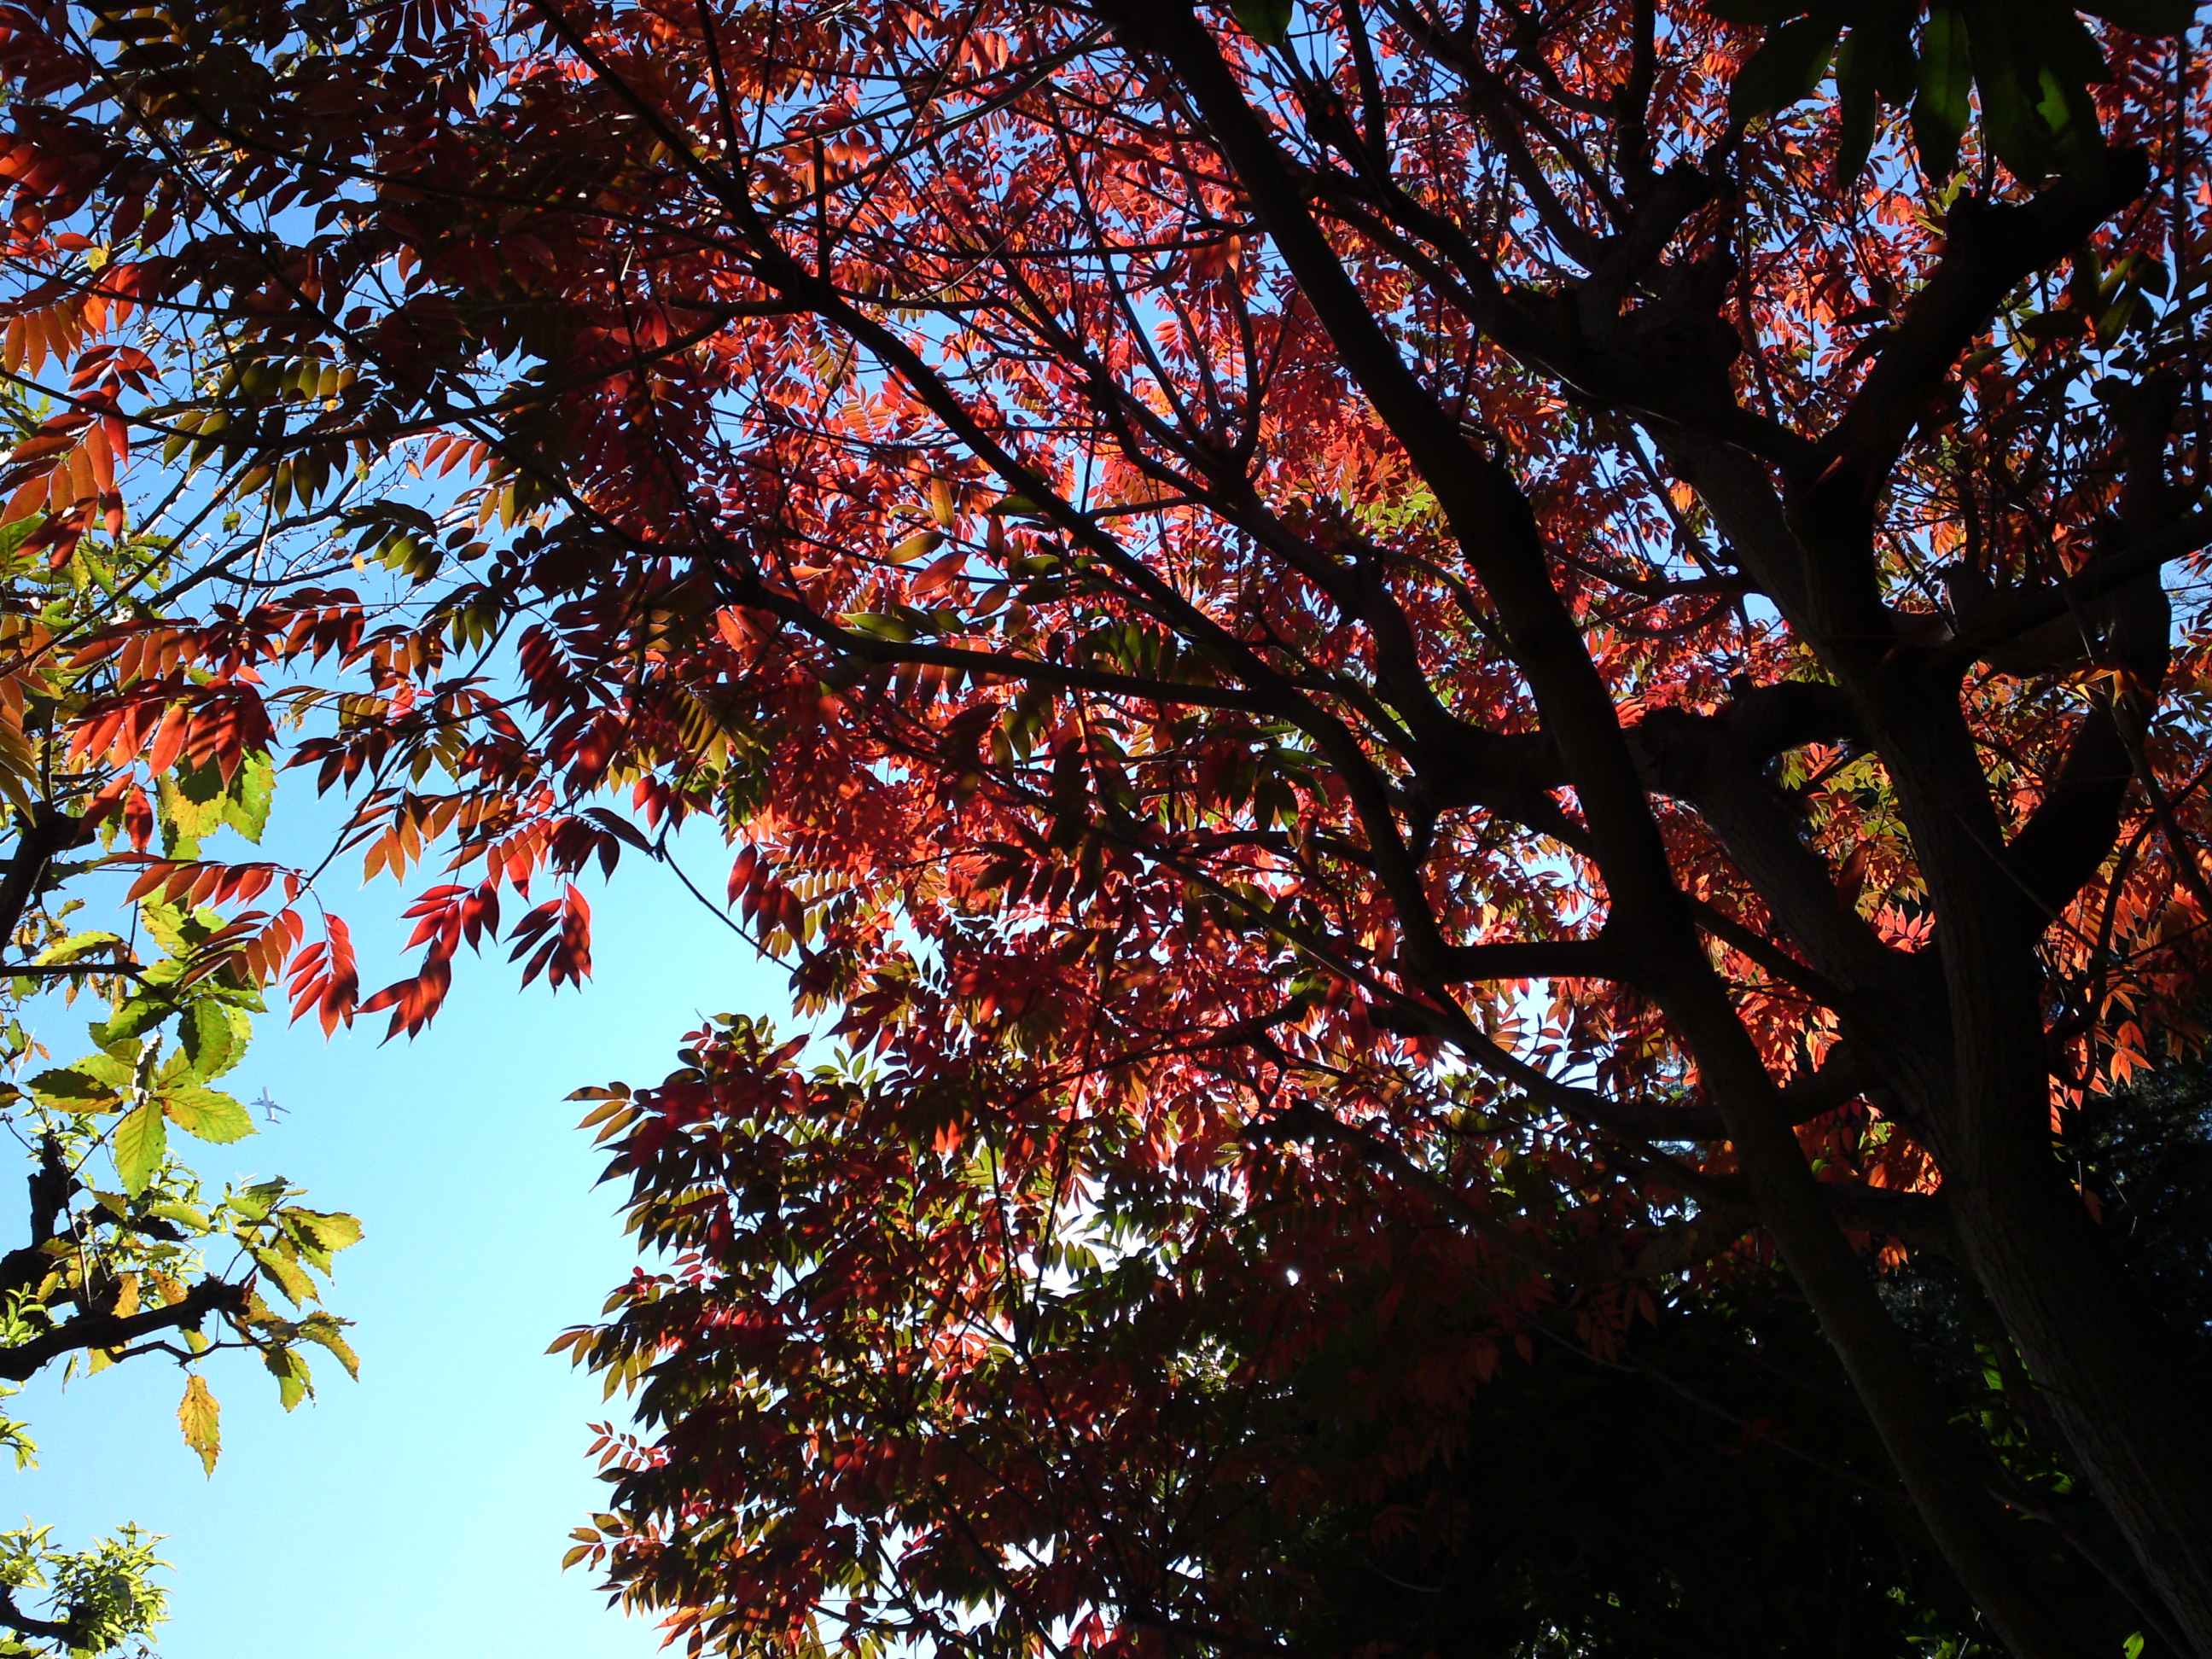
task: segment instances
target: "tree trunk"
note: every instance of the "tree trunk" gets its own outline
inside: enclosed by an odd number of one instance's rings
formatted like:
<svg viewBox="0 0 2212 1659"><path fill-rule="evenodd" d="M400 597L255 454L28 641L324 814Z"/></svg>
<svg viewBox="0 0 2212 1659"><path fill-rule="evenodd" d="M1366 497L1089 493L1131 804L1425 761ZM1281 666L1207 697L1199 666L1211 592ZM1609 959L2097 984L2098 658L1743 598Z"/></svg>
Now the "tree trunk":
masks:
<svg viewBox="0 0 2212 1659"><path fill-rule="evenodd" d="M2077 1461L2196 1654L2212 1656L2212 1401L2191 1386L2169 1334L2128 1284L2081 1203L2046 1161L2042 1170L1966 1167L1947 1176L1968 1262L2014 1340Z"/></svg>
<svg viewBox="0 0 2212 1659"><path fill-rule="evenodd" d="M1769 1076L1721 990L1700 964L1677 969L1668 1010L1692 1036L1705 1079L1722 1109L1760 1213L1786 1266L1808 1300L1935 1543L2014 1659L2072 1659L2090 1645L2059 1587L2041 1571L2027 1528L1996 1502L1990 1489L1995 1469L1987 1454L1951 1423L1946 1402L1923 1371L1905 1334L1882 1305L1865 1264L1835 1226Z"/></svg>
<svg viewBox="0 0 2212 1659"><path fill-rule="evenodd" d="M2038 945L2051 919L2045 906L2070 899L2074 886L2043 895L2014 856L2025 835L2006 848L1963 723L1894 711L1883 742L1934 903L1951 1024L1951 1097L1917 1101L1923 1119L1942 1127L1939 1162L1966 1261L2014 1341L2077 1462L2197 1659L2212 1659L2212 1399L2191 1382L2177 1342L2133 1287L2059 1165L2051 1147L2051 1081ZM2059 830L2077 844L2071 860L2083 880L2112 845L2094 803ZM2122 775L2107 793L2113 810L2130 781Z"/></svg>

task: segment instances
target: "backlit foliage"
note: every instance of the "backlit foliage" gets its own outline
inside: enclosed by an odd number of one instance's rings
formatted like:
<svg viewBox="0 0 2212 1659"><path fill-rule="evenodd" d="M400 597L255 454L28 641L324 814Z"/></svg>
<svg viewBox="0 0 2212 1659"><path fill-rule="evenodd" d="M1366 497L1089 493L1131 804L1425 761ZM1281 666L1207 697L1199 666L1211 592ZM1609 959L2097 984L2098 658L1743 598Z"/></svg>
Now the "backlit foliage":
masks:
<svg viewBox="0 0 2212 1659"><path fill-rule="evenodd" d="M352 797L365 872L422 879L410 975L363 996L342 924L307 928L295 880L170 845L140 890L210 911L245 981L286 975L295 1015L418 1031L447 994L459 952L495 942L556 988L589 973L590 907L572 878L711 820L735 860L707 896L792 973L830 1069L741 1018L702 1030L674 1077L598 1111L643 1243L673 1254L568 1346L639 1397L641 1433L605 1441L616 1498L579 1550L699 1648L1155 1651L1264 1644L1298 1593L1284 1529L1391 1493L1451 1457L1484 1385L1550 1340L1608 1360L1635 1329L1780 1263L1815 1313L1926 1532L2016 1653L2212 1644L2212 1448L2179 1362L2127 1295L2051 1146L2057 1120L2201 1036L2205 817L2204 66L2185 11L1849 5L1715 15L1692 4L948 4L193 0L112 8L29 0L0 9L10 87L7 368L56 398L7 477L26 551L62 562L158 511L210 580L94 634L115 684L73 719L72 756L189 793L268 744ZM1958 1266L2021 1415L1956 1421L1872 1283L1929 1257ZM2114 1590L2053 1515L2096 1505L2129 1563Z"/></svg>

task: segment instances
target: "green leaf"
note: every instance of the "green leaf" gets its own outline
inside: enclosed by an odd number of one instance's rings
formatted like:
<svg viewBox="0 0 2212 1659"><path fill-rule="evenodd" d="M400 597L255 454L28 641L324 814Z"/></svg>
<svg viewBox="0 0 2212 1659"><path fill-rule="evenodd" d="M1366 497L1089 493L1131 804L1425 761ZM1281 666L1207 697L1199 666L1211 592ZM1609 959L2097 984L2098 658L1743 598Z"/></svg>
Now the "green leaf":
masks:
<svg viewBox="0 0 2212 1659"><path fill-rule="evenodd" d="M276 1218L303 1255L315 1268L326 1274L333 1272L333 1254L358 1241L362 1233L359 1222L349 1215L321 1213L296 1207L288 1207L278 1212Z"/></svg>
<svg viewBox="0 0 2212 1659"><path fill-rule="evenodd" d="M131 996L116 1008L110 1018L94 1029L93 1035L103 1048L112 1053L118 1045L138 1037L164 1022L177 1012L177 1003L157 988L149 987L145 992Z"/></svg>
<svg viewBox="0 0 2212 1659"><path fill-rule="evenodd" d="M355 1216L341 1212L320 1212L299 1207L289 1207L282 1212L283 1220L312 1231L320 1249L333 1254L357 1243L363 1236L363 1227Z"/></svg>
<svg viewBox="0 0 2212 1659"><path fill-rule="evenodd" d="M358 1357L341 1334L345 1322L327 1313L319 1312L310 1316L300 1324L300 1335L323 1346L337 1358L353 1380L358 1381L359 1364Z"/></svg>
<svg viewBox="0 0 2212 1659"><path fill-rule="evenodd" d="M137 1054L120 1056L111 1054L100 1053L84 1057L75 1062L71 1068L119 1089L129 1086L134 1082L137 1072Z"/></svg>
<svg viewBox="0 0 2212 1659"><path fill-rule="evenodd" d="M1840 110L1840 131L1834 167L1834 181L1838 189L1847 189L1856 182L1869 155L1881 106L1874 84L1872 58L1865 30L1855 31L1837 52L1836 67Z"/></svg>
<svg viewBox="0 0 2212 1659"><path fill-rule="evenodd" d="M2106 80L2107 72L2101 55L2077 18L2067 16L2063 40L2075 48L2073 55L2079 58L2081 49L2086 46L2089 62L2065 65L2044 65L2039 74L2034 109L2044 127L2049 131L2060 155L2082 158L2100 143L2102 136L2087 82Z"/></svg>
<svg viewBox="0 0 2212 1659"><path fill-rule="evenodd" d="M946 539L941 531L931 528L912 533L888 550L884 557L892 563L905 563L933 551Z"/></svg>
<svg viewBox="0 0 2212 1659"><path fill-rule="evenodd" d="M118 1176L125 1188L134 1198L142 1194L161 1164L166 1148L166 1123L158 1104L149 1101L125 1115L114 1131L112 1147Z"/></svg>
<svg viewBox="0 0 2212 1659"><path fill-rule="evenodd" d="M241 1012L208 999L191 1005L179 1027L181 1050L189 1061L193 1076L205 1082L232 1070L245 1054L251 1035L251 1019Z"/></svg>
<svg viewBox="0 0 2212 1659"><path fill-rule="evenodd" d="M1848 188L1863 170L1884 104L1901 105L1908 101L1917 69L1910 27L1917 14L1894 3L1877 3L1856 20L1850 33L1835 54L1834 69L1840 112L1840 129L1834 175L1838 188Z"/></svg>
<svg viewBox="0 0 2212 1659"><path fill-rule="evenodd" d="M311 1373L306 1362L289 1346L278 1346L264 1351L264 1366L278 1380L283 1407L289 1413L304 1398L313 1395Z"/></svg>
<svg viewBox="0 0 2212 1659"><path fill-rule="evenodd" d="M265 1218L272 1207L281 1200L289 1184L280 1177L237 1190L228 1196L228 1204L233 1211L249 1221L258 1222Z"/></svg>
<svg viewBox="0 0 2212 1659"><path fill-rule="evenodd" d="M167 1091L161 1103L169 1120L199 1139L226 1145L257 1133L246 1106L230 1095L213 1090L189 1085Z"/></svg>
<svg viewBox="0 0 2212 1659"><path fill-rule="evenodd" d="M1732 118L1740 122L1783 109L1808 96L1817 88L1827 69L1842 27L1836 20L1806 15L1772 30L1738 74L1729 90L1729 109Z"/></svg>
<svg viewBox="0 0 2212 1659"><path fill-rule="evenodd" d="M848 613L842 620L854 630L900 643L909 642L920 635L928 625L927 614L908 605L891 605L879 611Z"/></svg>
<svg viewBox="0 0 2212 1659"><path fill-rule="evenodd" d="M1264 46L1279 46L1286 40L1294 9L1292 0L1231 0L1231 12L1239 25Z"/></svg>
<svg viewBox="0 0 2212 1659"><path fill-rule="evenodd" d="M250 842L258 843L266 827L273 799L276 775L274 762L266 751L255 751L246 754L226 793L222 820Z"/></svg>
<svg viewBox="0 0 2212 1659"><path fill-rule="evenodd" d="M211 1477L220 1451L219 1405L199 1374L191 1376L177 1415L187 1445L198 1454L206 1474Z"/></svg>
<svg viewBox="0 0 2212 1659"><path fill-rule="evenodd" d="M118 957L127 958L127 951L118 949L126 944L121 937L112 933L88 932L70 936L40 953L34 960L38 965L57 965L72 963L96 951L113 951Z"/></svg>
<svg viewBox="0 0 2212 1659"><path fill-rule="evenodd" d="M215 766L194 767L179 764L157 780L155 805L164 855L176 860L198 857L200 840L221 826L223 817L222 779Z"/></svg>
<svg viewBox="0 0 2212 1659"><path fill-rule="evenodd" d="M2017 177L2038 182L2049 172L2051 151L2051 133L2036 106L2036 89L2024 89L2018 80L2004 69L1994 69L1976 76L1984 138L2000 161Z"/></svg>
<svg viewBox="0 0 2212 1659"><path fill-rule="evenodd" d="M106 1056L124 1063L127 1072L134 1068L143 1046L136 1037L111 1032L106 1023L100 1022L88 1024L88 1034Z"/></svg>
<svg viewBox="0 0 2212 1659"><path fill-rule="evenodd" d="M110 1110L121 1103L121 1088L129 1083L129 1067L122 1067L123 1076L112 1081L94 1074L94 1067L89 1061L80 1061L71 1066L48 1070L30 1079L27 1086L33 1095L70 1109ZM106 1056L99 1056L109 1067L117 1065Z"/></svg>
<svg viewBox="0 0 2212 1659"><path fill-rule="evenodd" d="M2051 0L1964 0L1983 131L1991 150L2015 176L2032 184L2065 162L2086 161L2102 143L2088 84L2109 75L2101 50L2069 3Z"/></svg>
<svg viewBox="0 0 2212 1659"><path fill-rule="evenodd" d="M266 751L251 751L241 757L235 772L227 784L217 765L178 766L157 782L158 811L165 851L170 857L196 857L199 842L227 824L250 842L258 842L266 825L275 787L275 763Z"/></svg>
<svg viewBox="0 0 2212 1659"><path fill-rule="evenodd" d="M1963 15L1952 7L1938 5L1931 9L1922 33L1920 87L1911 113L1913 138L1923 173L1933 180L1946 179L1955 170L1960 141L1968 125L1972 77L1966 27Z"/></svg>
<svg viewBox="0 0 2212 1659"><path fill-rule="evenodd" d="M139 915L149 933L173 957L185 957L224 925L223 919L215 909L204 906L188 912L179 907L145 899L139 905ZM172 974L182 971L172 967Z"/></svg>

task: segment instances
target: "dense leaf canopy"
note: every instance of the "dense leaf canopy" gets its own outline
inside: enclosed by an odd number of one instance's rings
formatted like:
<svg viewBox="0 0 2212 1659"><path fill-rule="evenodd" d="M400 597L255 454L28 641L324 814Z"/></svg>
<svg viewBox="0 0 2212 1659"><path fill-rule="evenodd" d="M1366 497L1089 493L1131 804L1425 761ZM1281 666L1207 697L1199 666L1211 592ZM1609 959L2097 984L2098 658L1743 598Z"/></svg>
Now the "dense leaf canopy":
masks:
<svg viewBox="0 0 2212 1659"><path fill-rule="evenodd" d="M141 894L213 908L242 981L287 975L295 1014L422 1029L462 949L498 939L556 987L589 973L589 906L568 878L711 819L736 858L708 899L779 958L831 1057L732 1017L699 1031L675 1076L596 1109L654 1263L571 1348L639 1393L641 1433L608 1435L616 1498L579 1549L698 1644L737 1652L901 1638L950 1650L1243 1650L1291 1627L1303 1528L1353 1524L1389 1547L1406 1490L1443 1506L1481 1414L1560 1345L1601 1364L1708 1320L1717 1355L1764 1348L1747 1310L1797 1297L1838 1358L1835 1477L1917 1518L1899 1584L1938 1554L2012 1652L2069 1656L2123 1638L2212 1654L2212 1437L2185 1342L2133 1287L2053 1137L2084 1104L2200 1039L2205 884L2204 387L2205 70L2185 9L1826 3L1803 13L1662 4L901 4L250 0L109 8L34 0L0 9L9 85L7 370L51 399L7 476L24 556L67 562L159 534L194 574L59 654L113 672L70 726L79 818L150 819L132 778L204 776L270 744L353 795L368 874L445 865L415 906L416 970L363 997L342 925L309 939L310 872L280 873L165 845ZM1940 1278L2014 1407L1972 1413L1893 1310L1905 1274Z"/></svg>

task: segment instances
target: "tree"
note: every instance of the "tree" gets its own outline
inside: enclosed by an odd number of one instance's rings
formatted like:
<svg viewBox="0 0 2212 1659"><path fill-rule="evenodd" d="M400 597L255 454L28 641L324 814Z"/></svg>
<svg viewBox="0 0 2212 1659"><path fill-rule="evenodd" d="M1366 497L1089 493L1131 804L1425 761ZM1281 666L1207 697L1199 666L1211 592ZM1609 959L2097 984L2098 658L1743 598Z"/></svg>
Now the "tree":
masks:
<svg viewBox="0 0 2212 1659"><path fill-rule="evenodd" d="M173 856L226 827L258 842L268 816L275 775L267 746L226 701L222 674L162 686L146 660L177 584L206 578L168 534L128 534L118 515L104 533L59 541L42 534L46 515L18 514L0 528L0 823L13 841L0 898L0 1059L17 1081L0 1082L0 1119L28 1155L25 1234L0 1257L0 1390L58 1367L94 1373L126 1360L166 1356L187 1372L177 1418L185 1442L211 1475L220 1450L219 1405L200 1367L214 1352L252 1351L273 1376L288 1411L313 1390L303 1347L319 1346L356 1370L343 1320L319 1308L317 1279L362 1231L352 1216L308 1209L283 1177L228 1186L212 1197L170 1141L172 1129L208 1143L234 1143L256 1132L245 1105L211 1085L242 1060L272 963L250 917L229 922L156 880L119 907L131 935L82 926L87 876L103 865L145 860L156 832ZM83 1551L57 1549L49 1527L0 1532L0 1652L94 1654L143 1642L166 1613L152 1540L131 1525ZM52 1067L26 1022L47 1027L59 1008L34 1001L54 992L98 1006L87 1055ZM46 415L10 392L4 404L16 437L35 445ZM4 1420L0 1436L21 1469L36 1456L27 1425ZM135 743L116 744L116 726L135 729Z"/></svg>
<svg viewBox="0 0 2212 1659"><path fill-rule="evenodd" d="M1468 1402L1464 1448L1334 1528L1307 1525L1294 1557L1320 1584L1301 1584L1285 1647L1348 1653L1382 1638L1401 1652L1826 1654L1983 1650L1969 1612L1903 1517L1863 1417L1844 1405L1847 1389L1801 1307L1772 1279L1753 1274L1681 1302L1656 1331L1638 1325L1605 1364L1554 1338L1528 1366L1509 1366ZM2200 1341L2212 1325L2212 1287L2203 1276L2205 1175L2212 1132L2203 1070L2176 1066L2072 1114L2063 1141L2084 1187L2108 1203L2132 1273L2162 1314ZM1960 1409L2005 1425L2000 1438L2014 1467L2042 1451L2033 1389L2017 1389L1943 1263L1932 1261L1887 1273L1882 1291ZM1367 1310L1347 1328L1353 1352L1370 1356L1376 1335ZM1307 1410L1330 1379L1308 1376L1299 1392ZM2076 1522L2096 1527L2093 1507L2061 1500Z"/></svg>
<svg viewBox="0 0 2212 1659"><path fill-rule="evenodd" d="M617 1384L635 1379L643 1437L603 1430L615 1511L578 1532L574 1559L604 1565L635 1605L672 1607L672 1632L721 1651L834 1619L860 1640L998 1653L1094 1643L1224 1653L1938 1655L1984 1652L1967 1601L1927 1544L1802 1306L1755 1263L1737 1260L1718 1281L1644 1277L1626 1310L1569 1278L1583 1158L1468 1109L1519 1224L1510 1255L1486 1249L1433 1206L1360 1191L1356 1162L1245 1150L1233 1205L1205 1166L1114 1171L1074 1210L1022 1153L1037 1125L1024 1112L915 1121L897 1080L854 1062L793 1078L761 1029L741 1018L695 1037L686 1073L593 1109L633 1185L632 1227L677 1265L617 1292L614 1322L563 1342ZM1987 1414L2008 1410L1972 1346L1934 1330L1953 1405ZM2131 1612L2050 1561L2053 1579L2118 1648Z"/></svg>
<svg viewBox="0 0 2212 1659"><path fill-rule="evenodd" d="M1024 1532L1017 1480L975 1489L934 1465L882 1526L861 1521L869 1441L810 1355L821 1307L872 1333L847 1363L963 1400L951 1424L1148 1448L1130 1477L1215 1440L1213 1389L1179 1403L1091 1379L1018 1390L1029 1291L1095 1272L1132 1298L1096 1307L1217 1357L1231 1322L1285 1297L1274 1254L1209 1273L1218 1225L1296 1200L1352 1260L1439 1216L1495 1324L1455 1350L1470 1386L1539 1308L1566 1298L1594 1346L1672 1276L1772 1250L1811 1310L1932 1541L2014 1654L2073 1654L2092 1642L2055 1559L2088 1564L2169 1648L2212 1652L2212 1433L2180 1340L2136 1291L2053 1144L2057 1115L2147 1065L2147 1030L2195 1043L2205 887L2201 618L2204 70L2186 11L2159 6L1582 7L982 3L872 8L525 3L487 18L446 4L86 7L37 0L8 9L15 373L63 316L131 305L148 367L16 457L17 501L64 540L99 509L98 433L155 434L195 489L256 514L252 549L354 550L418 585L413 611L346 655L369 679L295 756L359 791L369 869L403 872L444 836L453 875L419 900L420 970L363 1001L335 945L296 962L296 1006L420 1030L512 885L644 848L708 813L739 843L729 903L860 1060L821 1084L740 1027L702 1037L684 1073L612 1114L653 1236L687 1252L583 1350L659 1391L610 1535L621 1581L729 1645L973 1602L1020 1626L1026 1585L1074 1585L1148 1510L1085 1498L1091 1533ZM1947 1261L2051 1437L2039 1473L1952 1408L1876 1282L1899 1260ZM589 908L570 884L509 930L528 975L587 972ZM1143 1645L1163 1578L1024 1638ZM295 643L356 625L359 596L308 590L255 613ZM740 1425L817 1473L778 1508L729 1452ZM2080 1490L2118 1541L2101 1548L2049 1501ZM1513 1172L1534 1158L1561 1171L1536 1211Z"/></svg>

